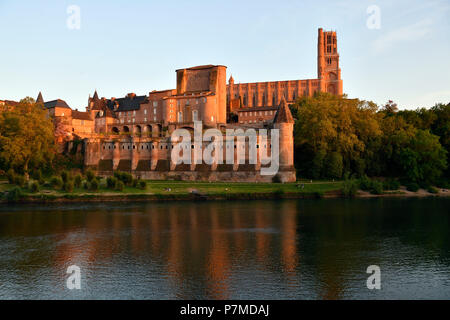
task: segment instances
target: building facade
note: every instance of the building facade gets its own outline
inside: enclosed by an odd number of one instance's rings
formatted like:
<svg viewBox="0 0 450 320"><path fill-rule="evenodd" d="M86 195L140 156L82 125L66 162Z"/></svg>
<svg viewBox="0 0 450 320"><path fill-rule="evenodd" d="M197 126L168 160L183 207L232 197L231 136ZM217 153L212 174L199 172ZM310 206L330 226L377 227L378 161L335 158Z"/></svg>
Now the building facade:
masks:
<svg viewBox="0 0 450 320"><path fill-rule="evenodd" d="M339 54L337 48L337 35L335 31L323 31L322 27L318 31L317 75L316 79L265 82L249 83L235 83L234 79L231 75L227 87L227 106L228 112L238 114L240 124L255 123L263 122L267 120L267 113L262 114L258 111L270 111L267 108L278 106L283 95L289 103L293 103L297 98L305 96L311 96L316 92L328 92L335 95L343 95L343 82L341 78L341 71L339 63Z"/></svg>
<svg viewBox="0 0 450 320"><path fill-rule="evenodd" d="M271 136L258 135L256 142L249 142L244 145L245 162L232 164L216 163L209 164L199 163L176 165L172 158L172 151L179 142L170 138L175 129L184 128L193 134L195 123L200 120L204 129L216 129L226 142L228 138L226 134L227 129L242 129L241 135L245 135L245 130L278 129L279 135L279 170L276 174L282 182L296 181L293 157L294 152L293 139L293 119L288 106L301 96L311 96L316 92L327 92L341 96L343 92L336 32L318 29L317 79L247 83L235 83L231 75L227 85L226 66L220 65L205 65L176 70L176 88L150 92L146 95L137 95L131 92L122 98L99 98L97 91L88 100L86 112L73 110L61 99L45 102L40 92L36 102L42 103L67 135L67 139L83 139L83 153L85 166L96 170L99 175L111 175L114 170L128 171L141 178L222 181L272 181L274 176L260 174L261 168L266 166L262 154L272 154ZM257 161L250 163L250 153L258 149ZM226 154L226 147L223 143L216 152ZM198 151L193 143L191 147L192 154ZM202 152L208 147L203 142L200 147ZM241 148L237 143L234 147Z"/></svg>

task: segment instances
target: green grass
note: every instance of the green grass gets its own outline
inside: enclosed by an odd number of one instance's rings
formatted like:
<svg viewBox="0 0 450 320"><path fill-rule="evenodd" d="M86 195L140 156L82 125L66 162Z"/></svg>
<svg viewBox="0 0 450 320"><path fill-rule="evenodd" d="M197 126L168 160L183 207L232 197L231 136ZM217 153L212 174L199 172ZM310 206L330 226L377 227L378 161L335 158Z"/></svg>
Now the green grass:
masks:
<svg viewBox="0 0 450 320"><path fill-rule="evenodd" d="M183 181L155 181L147 180L147 186L145 190L129 186L125 186L123 191L117 191L106 188L106 180L102 179L100 185L100 189L96 191L85 190L84 188L74 188L74 192L68 193L62 190L56 190L50 187L41 187L39 192L35 193L31 193L27 189L23 189L25 195L37 198L49 199L62 198L72 199L81 198L91 198L97 195L134 195L138 197L145 195L155 195L162 198L166 195L186 195L190 194L194 191L203 195L218 196L238 194L264 194L269 193L284 194L288 193L311 194L319 194L323 195L325 192L339 190L342 186L342 182L334 182L324 181L309 183L311 182L285 183L287 184L261 183L197 182ZM0 192L11 190L15 186L4 182L0 182ZM304 183L304 189L296 186Z"/></svg>

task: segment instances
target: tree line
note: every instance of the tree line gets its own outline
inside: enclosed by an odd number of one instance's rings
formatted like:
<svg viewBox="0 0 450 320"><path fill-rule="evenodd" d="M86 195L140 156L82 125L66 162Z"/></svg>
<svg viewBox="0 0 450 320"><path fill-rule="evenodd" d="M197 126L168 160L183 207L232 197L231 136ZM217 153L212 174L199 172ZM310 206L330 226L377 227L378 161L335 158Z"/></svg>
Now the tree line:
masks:
<svg viewBox="0 0 450 320"><path fill-rule="evenodd" d="M312 97L303 97L290 106L295 121L294 132L295 164L299 177L318 179L339 179L349 177L361 178L365 176L374 177L394 177L406 182L413 182L422 185L434 184L439 185L447 184L449 175L447 158L450 144L450 104L437 104L429 109L406 110L398 111L397 105L391 101L381 108L372 102L356 99L349 99L345 96L336 96L326 93L317 93Z"/></svg>

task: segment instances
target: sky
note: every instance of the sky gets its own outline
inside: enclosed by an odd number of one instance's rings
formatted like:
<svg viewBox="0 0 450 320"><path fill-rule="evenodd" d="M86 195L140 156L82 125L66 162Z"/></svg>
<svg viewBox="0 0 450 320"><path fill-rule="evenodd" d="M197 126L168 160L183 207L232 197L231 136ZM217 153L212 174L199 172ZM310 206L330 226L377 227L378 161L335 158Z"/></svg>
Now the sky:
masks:
<svg viewBox="0 0 450 320"><path fill-rule="evenodd" d="M29 96L35 98L41 90L45 101L63 99L74 109L84 110L90 94L97 90L100 97L122 97L131 92L142 95L154 90L176 88L176 69L207 64L226 64L228 77L232 74L236 83L285 80L312 79L317 78L317 31L319 27L337 32L344 91L349 97L373 101L381 105L393 99L401 109L428 108L439 102L450 103L450 0L324 0L320 1L282 0L273 1L259 0L190 0L110 1L58 0L0 0L0 99L17 100Z"/></svg>

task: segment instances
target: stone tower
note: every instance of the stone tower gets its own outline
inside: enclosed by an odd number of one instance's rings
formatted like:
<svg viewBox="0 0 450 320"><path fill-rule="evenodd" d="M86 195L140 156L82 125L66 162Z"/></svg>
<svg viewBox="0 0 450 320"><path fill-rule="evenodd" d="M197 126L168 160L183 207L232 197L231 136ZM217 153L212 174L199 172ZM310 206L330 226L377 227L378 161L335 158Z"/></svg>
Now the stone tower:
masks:
<svg viewBox="0 0 450 320"><path fill-rule="evenodd" d="M294 148L293 133L294 120L291 113L286 101L284 94L281 99L280 105L274 119L274 128L279 130L279 157L280 171L295 171L294 166L293 152Z"/></svg>
<svg viewBox="0 0 450 320"><path fill-rule="evenodd" d="M318 75L320 91L327 92L337 95L343 95L343 83L341 77L341 70L339 64L339 54L337 48L337 36L335 31L323 31L323 29L319 27L318 34Z"/></svg>

